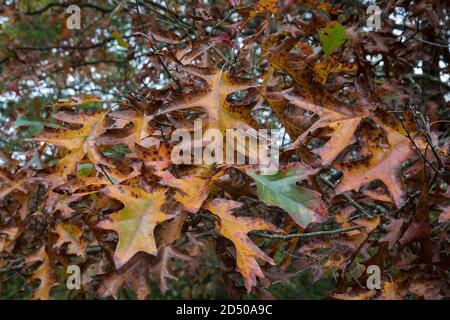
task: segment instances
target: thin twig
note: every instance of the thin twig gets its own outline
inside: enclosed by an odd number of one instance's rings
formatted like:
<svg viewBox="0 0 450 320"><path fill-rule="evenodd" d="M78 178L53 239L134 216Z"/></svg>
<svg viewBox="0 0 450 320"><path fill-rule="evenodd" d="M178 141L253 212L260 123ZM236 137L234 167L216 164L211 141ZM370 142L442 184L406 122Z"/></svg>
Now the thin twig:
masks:
<svg viewBox="0 0 450 320"><path fill-rule="evenodd" d="M138 14L138 18L142 28L143 33L153 52L154 52L158 59L164 70L167 74L169 78L173 80L178 89L181 91L181 86L177 80L173 77L162 59L156 50L152 42L152 41L149 40L147 35L148 35L147 31L143 23L139 8L139 1L136 0L136 9ZM154 43L155 41L156 43L155 39L152 34L150 34Z"/></svg>
<svg viewBox="0 0 450 320"><path fill-rule="evenodd" d="M347 194L346 193L342 193L344 194L341 194L348 202L358 210L368 217L373 219L373 215L371 214L357 202ZM326 184L333 189L335 189L335 185L330 181L326 178L322 176L319 176L320 179Z"/></svg>
<svg viewBox="0 0 450 320"><path fill-rule="evenodd" d="M270 234L259 232L253 233L258 237L271 239L282 240L288 240L296 238L302 239L329 235L333 235L342 234L350 231L364 229L362 228L366 228L362 226L354 226L350 227L342 228L339 229L319 231L307 233L300 233L284 235Z"/></svg>

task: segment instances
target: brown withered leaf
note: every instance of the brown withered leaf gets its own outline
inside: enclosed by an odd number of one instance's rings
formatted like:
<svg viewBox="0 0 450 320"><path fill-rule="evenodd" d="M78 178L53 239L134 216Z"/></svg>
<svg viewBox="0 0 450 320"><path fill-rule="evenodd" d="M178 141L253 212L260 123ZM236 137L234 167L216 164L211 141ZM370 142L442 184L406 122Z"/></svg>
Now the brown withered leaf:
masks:
<svg viewBox="0 0 450 320"><path fill-rule="evenodd" d="M170 245L162 245L158 250L157 260L151 265L149 270L151 274L155 276L157 280L159 288L163 294L167 292L168 288L167 279L177 280L177 278L171 270L169 266L170 260L175 258L184 261L190 261L193 259L188 255L184 254Z"/></svg>
<svg viewBox="0 0 450 320"><path fill-rule="evenodd" d="M439 216L439 223L446 222L450 220L450 205L448 205L444 207L443 206L442 211Z"/></svg>
<svg viewBox="0 0 450 320"><path fill-rule="evenodd" d="M146 298L150 292L149 283L149 275L148 271L151 260L151 257L141 252L132 257L127 263L117 270L115 270L103 278L97 291L98 297L106 297L111 296L117 300L120 289L125 285L133 289L136 293L138 299L142 300Z"/></svg>
<svg viewBox="0 0 450 320"><path fill-rule="evenodd" d="M417 279L412 282L409 288L410 292L419 297L423 297L426 300L439 300L444 297L440 294L441 285L439 280L429 279Z"/></svg>
<svg viewBox="0 0 450 320"><path fill-rule="evenodd" d="M366 133L367 146L371 154L368 160L362 160L355 163L347 164L337 164L334 166L343 172L343 176L340 182L336 188L336 193L339 194L351 190L359 190L360 188L373 180L378 179L384 183L398 208L402 207L406 200L406 193L401 176L400 169L401 164L408 159L414 157L415 152L408 138L399 132L385 125L380 121L376 121L380 126L387 141L387 145L381 143L381 134L380 130L370 129Z"/></svg>
<svg viewBox="0 0 450 320"><path fill-rule="evenodd" d="M289 148L296 148L307 138L316 131L322 128L329 128L331 132L329 140L319 147L312 150L312 152L320 156L321 161L323 165L330 164L347 146L355 141L354 134L360 123L367 114L366 112L359 113L343 108L339 110L319 106L309 102L293 94L293 92L285 92L284 96L290 103L303 110L316 114L320 118L306 129L293 143Z"/></svg>
<svg viewBox="0 0 450 320"><path fill-rule="evenodd" d="M392 249L396 243L397 243L401 236L401 230L405 220L402 218L394 219L396 218L388 218L389 224L385 225L383 228L386 232L386 234L379 239L379 242L384 242L384 241L388 242L389 246L389 249Z"/></svg>
<svg viewBox="0 0 450 320"><path fill-rule="evenodd" d="M10 252L17 236L19 231L19 228L15 227L12 227L8 228L0 229L0 254L4 251Z"/></svg>

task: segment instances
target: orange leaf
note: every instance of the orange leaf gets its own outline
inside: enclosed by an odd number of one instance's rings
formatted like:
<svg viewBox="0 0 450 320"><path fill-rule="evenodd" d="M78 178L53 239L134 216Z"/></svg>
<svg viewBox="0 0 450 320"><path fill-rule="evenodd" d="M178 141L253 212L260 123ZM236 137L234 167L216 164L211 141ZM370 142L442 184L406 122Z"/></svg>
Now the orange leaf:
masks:
<svg viewBox="0 0 450 320"><path fill-rule="evenodd" d="M241 273L243 277L245 286L250 293L252 287L257 286L256 277L265 278L264 274L257 262L257 258L274 265L274 261L255 245L249 238L247 234L251 231L262 230L279 231L278 228L260 218L256 217L251 218L247 217L237 217L232 214L233 210L241 207L241 203L229 200L221 199L215 199L207 204L205 208L215 215L221 220L216 225L220 234L232 241L236 249L237 271Z"/></svg>
<svg viewBox="0 0 450 320"><path fill-rule="evenodd" d="M175 178L169 171L164 171L155 173L158 176L162 178L161 183L163 185L172 187L178 189L174 197L177 201L181 203L186 210L192 213L196 213L199 209L208 196L208 188L210 180L202 177L196 177L190 176L184 177L180 179Z"/></svg>
<svg viewBox="0 0 450 320"><path fill-rule="evenodd" d="M35 299L48 300L50 296L50 292L52 287L58 285L58 282L54 279L52 267L44 245L37 252L30 256L26 258L26 263L33 263L38 261L42 261L42 263L33 273L29 281L39 279L40 281L38 288L34 292L32 298Z"/></svg>

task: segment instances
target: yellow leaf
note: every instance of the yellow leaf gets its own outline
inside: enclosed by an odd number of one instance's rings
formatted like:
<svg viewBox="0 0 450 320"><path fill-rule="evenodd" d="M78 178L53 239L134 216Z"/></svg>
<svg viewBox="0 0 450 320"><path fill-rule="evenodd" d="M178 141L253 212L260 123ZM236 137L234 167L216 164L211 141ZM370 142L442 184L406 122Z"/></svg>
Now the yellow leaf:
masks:
<svg viewBox="0 0 450 320"><path fill-rule="evenodd" d="M157 176L162 177L161 184L172 187L178 189L174 197L175 200L181 203L186 210L192 213L196 213L199 209L208 196L209 179L201 177L196 177L190 176L184 177L180 179L175 178L169 171L164 171L155 173Z"/></svg>
<svg viewBox="0 0 450 320"><path fill-rule="evenodd" d="M117 231L119 239L114 255L115 268L119 268L134 256L137 252L142 251L152 255L157 255L157 249L154 236L154 230L157 225L166 220L173 218L173 216L162 212L161 207L165 201L165 191L156 191L149 193L142 189L119 185L112 185L102 189L103 193L124 203L124 209L110 215L108 220L104 220L99 223L98 227L105 229Z"/></svg>
<svg viewBox="0 0 450 320"><path fill-rule="evenodd" d="M74 225L62 222L62 223L57 224L55 230L59 237L54 247L61 247L63 244L68 243L67 250L67 254L74 254L80 256L84 256L86 247L86 243L81 239L83 232L80 228Z"/></svg>

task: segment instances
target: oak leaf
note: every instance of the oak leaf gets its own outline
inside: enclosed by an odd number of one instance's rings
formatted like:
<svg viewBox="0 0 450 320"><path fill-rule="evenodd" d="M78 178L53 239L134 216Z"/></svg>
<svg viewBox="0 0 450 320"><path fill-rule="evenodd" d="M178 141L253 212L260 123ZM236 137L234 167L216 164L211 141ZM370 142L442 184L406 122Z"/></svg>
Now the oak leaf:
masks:
<svg viewBox="0 0 450 320"><path fill-rule="evenodd" d="M396 219L394 218L389 218L389 224L386 226L384 226L385 231L388 233L379 239L379 242L387 241L389 245L389 249L392 249L396 243L397 243L401 236L401 230L403 225L405 221L403 218Z"/></svg>
<svg viewBox="0 0 450 320"><path fill-rule="evenodd" d="M165 201L165 191L155 191L148 193L142 189L121 185L114 185L103 188L101 191L105 194L120 201L124 204L124 209L110 215L108 220L104 220L99 223L97 227L116 231L120 237L114 255L114 263L118 269L134 256L137 252L142 251L152 255L157 255L157 249L154 236L154 230L157 225L164 221L172 218L173 216L162 212L161 207Z"/></svg>
<svg viewBox="0 0 450 320"><path fill-rule="evenodd" d="M198 107L202 107L208 115L208 127L222 130L235 128L236 129L248 129L257 124L250 113L252 109L244 108L234 108L232 104L227 101L227 97L232 93L257 87L256 81L233 77L224 71L214 68L182 66L192 74L204 80L207 85L206 89L202 91L183 96L164 107L158 114L164 114L173 111Z"/></svg>
<svg viewBox="0 0 450 320"><path fill-rule="evenodd" d="M381 144L380 132L372 130L367 136L367 146L371 154L368 160L364 160L349 164L336 164L335 167L343 172L343 176L335 191L339 194L352 190L358 191L361 187L376 179L381 180L385 185L398 208L402 207L406 199L406 193L400 171L401 164L408 159L414 157L415 151L407 137L393 129L381 123L381 121L377 121L384 132L388 145Z"/></svg>
<svg viewBox="0 0 450 320"><path fill-rule="evenodd" d="M376 299L381 300L402 300L402 296L397 287L397 285L395 282L385 281L384 282L384 283L381 295Z"/></svg>
<svg viewBox="0 0 450 320"><path fill-rule="evenodd" d="M83 231L82 229L75 225L62 222L56 225L55 231L58 235L58 239L56 243L55 242L55 247L60 247L67 242L67 254L74 254L80 256L84 256L87 245L85 241L82 239Z"/></svg>
<svg viewBox="0 0 450 320"><path fill-rule="evenodd" d="M265 261L273 265L276 263L253 243L247 235L250 231L266 230L271 231L280 231L277 227L265 221L261 218L237 217L232 214L233 210L239 208L242 204L234 201L216 198L204 207L221 220L215 224L219 233L233 242L236 250L236 262L237 270L243 277L245 286L248 292L257 284L256 277L265 278L264 274L257 262L257 258Z"/></svg>
<svg viewBox="0 0 450 320"><path fill-rule="evenodd" d="M47 300L50 298L50 292L52 288L58 284L53 275L53 270L49 256L48 256L44 244L37 252L26 258L26 263L33 263L38 261L42 261L41 265L35 270L29 279L29 281L33 281L37 279L40 281L39 285L33 293L32 299L36 299Z"/></svg>
<svg viewBox="0 0 450 320"><path fill-rule="evenodd" d="M323 51L327 56L331 54L334 50L341 46L349 37L346 32L345 27L336 21L332 21L323 29L319 33Z"/></svg>
<svg viewBox="0 0 450 320"><path fill-rule="evenodd" d="M359 112L351 111L347 108L339 108L322 107L309 102L289 92L285 92L284 97L292 104L302 109L317 115L320 118L315 122L298 137L289 148L296 148L307 138L318 129L324 128L328 128L332 131L330 139L326 143L319 147L311 150L312 152L320 156L321 161L323 165L330 164L347 146L355 141L354 135L356 130L364 117L368 114L363 111Z"/></svg>
<svg viewBox="0 0 450 320"><path fill-rule="evenodd" d="M175 194L174 199L182 204L183 206L188 212L195 213L199 210L201 206L208 196L210 179L202 177L189 176L178 179L173 176L169 171L161 171L161 172L154 173L161 178L163 179L159 182L163 185L175 188L178 190Z"/></svg>
<svg viewBox="0 0 450 320"><path fill-rule="evenodd" d="M128 262L118 269L106 275L102 280L97 292L99 297L105 297L112 296L114 299L118 299L120 289L125 285L133 289L138 299L142 300L146 298L150 292L148 281L149 279L149 264L152 258L142 253L138 253L131 258Z"/></svg>
<svg viewBox="0 0 450 320"><path fill-rule="evenodd" d="M104 101L100 99L97 96L89 94L85 94L75 97L73 97L65 99L60 99L56 102L52 104L51 103L51 107L76 107L85 106L94 103L101 103Z"/></svg>
<svg viewBox="0 0 450 320"><path fill-rule="evenodd" d="M304 180L309 176L314 174L319 171L305 164L298 163L294 163L280 170L274 175L264 175L253 172L248 173L256 182L258 197L267 204L277 206L285 210L297 224L305 228L310 222L322 222L326 212L325 206L321 199L321 194L315 191L296 185L297 182Z"/></svg>
<svg viewBox="0 0 450 320"><path fill-rule="evenodd" d="M78 163L87 155L90 161L94 164L101 163L101 155L96 149L95 143L99 136L104 132L104 128L102 124L105 114L101 112L93 113L95 114L79 113L77 114L65 112L59 112L53 115L53 118L71 124L81 125L80 129L64 129L52 130L48 129L33 138L33 140L43 142L50 143L59 147L65 148L68 152L58 163L55 169L57 173L51 177L57 181L50 181L54 187L67 181L67 175L76 172Z"/></svg>
<svg viewBox="0 0 450 320"><path fill-rule="evenodd" d="M163 294L169 289L167 283L167 279L177 280L177 278L174 274L170 269L169 264L170 260L176 258L185 262L193 260L190 256L183 253L173 247L173 246L163 244L158 250L157 260L150 266L150 273L156 276L157 281L160 289Z"/></svg>

